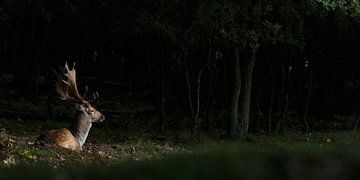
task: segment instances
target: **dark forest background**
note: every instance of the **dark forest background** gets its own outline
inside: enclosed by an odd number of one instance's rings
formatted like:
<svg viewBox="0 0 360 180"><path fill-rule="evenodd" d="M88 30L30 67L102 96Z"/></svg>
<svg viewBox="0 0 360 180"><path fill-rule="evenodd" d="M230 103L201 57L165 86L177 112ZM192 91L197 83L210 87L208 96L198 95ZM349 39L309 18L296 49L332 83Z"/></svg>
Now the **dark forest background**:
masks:
<svg viewBox="0 0 360 180"><path fill-rule="evenodd" d="M87 84L90 90L99 92L100 98L96 107L106 115L108 126L119 128L130 128L129 122L136 118L143 127L165 132L182 129L195 133L202 132L216 133L234 138L244 138L249 133L269 134L297 130L308 132L315 130L340 129L355 129L359 120L360 50L360 2L348 0L331 1L327 0L275 0L271 1L251 0L195 0L134 0L126 1L104 0L55 0L51 1L31 0L0 0L0 34L1 116L27 119L63 119L53 84L54 75L53 70L67 61L71 64L75 61L81 92Z"/></svg>

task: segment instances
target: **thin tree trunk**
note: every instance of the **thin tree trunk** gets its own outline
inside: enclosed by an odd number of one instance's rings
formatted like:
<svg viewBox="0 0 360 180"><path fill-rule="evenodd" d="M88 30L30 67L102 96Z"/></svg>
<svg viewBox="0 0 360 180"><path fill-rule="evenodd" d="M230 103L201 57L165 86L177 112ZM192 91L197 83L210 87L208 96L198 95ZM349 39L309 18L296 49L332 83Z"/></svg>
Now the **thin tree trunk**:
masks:
<svg viewBox="0 0 360 180"><path fill-rule="evenodd" d="M47 15L47 23L44 36L44 39L41 45L41 52L39 52L39 59L43 61L45 57L45 51L48 44L49 38L50 24L51 26L52 18L53 6L52 4L50 12ZM52 119L53 115L51 102L51 98L52 84L50 78L49 71L45 71L45 76L47 84L47 113L48 119ZM46 63L44 63L47 69L51 67L50 63L46 61Z"/></svg>
<svg viewBox="0 0 360 180"><path fill-rule="evenodd" d="M192 96L192 92L191 81L190 81L188 65L187 58L187 53L185 50L184 59L184 68L186 80L188 92L188 97L190 112L192 117L194 117L194 112Z"/></svg>
<svg viewBox="0 0 360 180"><path fill-rule="evenodd" d="M284 94L285 94L285 96L283 104L283 108L281 107L282 105L281 100L282 98L279 98L279 109L282 109L279 117L279 121L277 123L275 127L275 132L278 133L283 133L284 129L284 119L287 113L288 105L288 95L285 91L286 73L285 66L285 62L283 62L284 59L282 55L281 55L280 55L281 60L281 67L282 77L281 84L280 97ZM281 54L281 50L280 49L280 53Z"/></svg>
<svg viewBox="0 0 360 180"><path fill-rule="evenodd" d="M163 132L165 131L166 123L166 114L165 110L166 100L166 81L165 64L165 54L161 39L159 41L160 52L161 64L161 99L160 116L160 131ZM159 36L160 38L160 35Z"/></svg>
<svg viewBox="0 0 360 180"><path fill-rule="evenodd" d="M199 117L200 109L200 100L201 84L201 79L204 68L208 66L207 64L201 68L198 75L197 84L197 91L196 108L194 120L194 133L196 134L198 129L200 125Z"/></svg>
<svg viewBox="0 0 360 180"><path fill-rule="evenodd" d="M52 81L50 80L50 76L48 71L45 75L46 80L47 84L47 98L46 102L47 110L47 116L48 120L51 120L53 117L53 110L51 102L52 102L52 97L51 93L53 90Z"/></svg>
<svg viewBox="0 0 360 180"><path fill-rule="evenodd" d="M208 61L208 70L209 74L207 80L207 95L206 104L203 112L206 122L204 123L205 125L205 129L208 133L210 131L212 122L212 113L213 107L215 104L215 97L214 97L217 75L217 69L216 65L214 61L216 58L214 52L213 54L212 42L213 41L209 40L209 44Z"/></svg>
<svg viewBox="0 0 360 180"><path fill-rule="evenodd" d="M229 112L230 112L229 126L228 131L229 135L232 139L236 139L238 135L239 117L239 108L238 110L239 104L239 100L241 89L241 79L240 62L239 47L235 47L234 49L233 76L233 81L232 85L233 85L231 94L230 99L230 108Z"/></svg>
<svg viewBox="0 0 360 180"><path fill-rule="evenodd" d="M353 130L356 132L357 130L358 125L360 121L360 115L358 115L355 117L355 121Z"/></svg>
<svg viewBox="0 0 360 180"><path fill-rule="evenodd" d="M252 53L250 59L250 61L246 64L244 68L243 87L241 94L240 101L240 116L241 124L240 128L241 138L246 138L249 128L250 111L251 103L252 80L253 75L253 71L255 64L256 61L257 47L256 47L252 49Z"/></svg>
<svg viewBox="0 0 360 180"><path fill-rule="evenodd" d="M215 93L217 78L217 68L214 62L213 61L209 62L211 63L209 67L210 71L210 81L208 89L209 91L208 95L209 94L207 107L205 113L206 111L207 116L206 130L207 132L211 131L213 122L212 113L213 113L213 109L215 105L216 101L215 97Z"/></svg>
<svg viewBox="0 0 360 180"><path fill-rule="evenodd" d="M249 61L245 61L244 65L243 66L243 76L242 87L240 97L240 131L241 139L246 139L249 128L250 114L251 102L252 82L253 76L253 72L257 56L257 52L259 47L259 42L256 40L248 44L251 50L250 58ZM252 9L254 22L256 24L260 24L261 20L261 14L262 10L261 9L262 5L260 0L256 0L255 2L254 0L254 8Z"/></svg>
<svg viewBox="0 0 360 180"><path fill-rule="evenodd" d="M165 95L166 88L165 75L165 71L163 63L162 64L162 72L161 89L161 113L160 124L161 128L160 126L160 131L163 132L165 131L166 123L165 107L166 99L166 93Z"/></svg>
<svg viewBox="0 0 360 180"><path fill-rule="evenodd" d="M272 66L270 70L271 76L271 87L270 102L268 112L268 123L267 121L268 127L268 135L271 135L272 131L273 116L274 104L275 95L276 81L276 74L274 66L273 68ZM268 60L270 60L269 58Z"/></svg>
<svg viewBox="0 0 360 180"><path fill-rule="evenodd" d="M270 104L270 105L268 113L268 135L272 134L271 133L272 128L272 124L273 110L274 100L275 86L273 83L271 91Z"/></svg>
<svg viewBox="0 0 360 180"><path fill-rule="evenodd" d="M275 130L275 132L279 133L280 131L280 126L281 128L281 133L283 133L285 131L284 122L286 118L287 112L288 114L288 109L291 103L291 101L289 99L289 95L287 94L286 93L285 98L284 107L281 113L280 118L276 125Z"/></svg>
<svg viewBox="0 0 360 180"><path fill-rule="evenodd" d="M260 93L258 92L259 90L257 89L255 101L255 109L256 109L253 117L252 126L253 126L250 130L250 132L255 134L258 133L259 127L261 116L260 116L262 113L260 107Z"/></svg>
<svg viewBox="0 0 360 180"><path fill-rule="evenodd" d="M310 131L310 127L308 121L308 115L310 99L312 92L312 76L311 67L309 67L309 77L308 88L308 92L306 98L305 105L305 109L304 113L303 120L305 127L306 132L309 133Z"/></svg>

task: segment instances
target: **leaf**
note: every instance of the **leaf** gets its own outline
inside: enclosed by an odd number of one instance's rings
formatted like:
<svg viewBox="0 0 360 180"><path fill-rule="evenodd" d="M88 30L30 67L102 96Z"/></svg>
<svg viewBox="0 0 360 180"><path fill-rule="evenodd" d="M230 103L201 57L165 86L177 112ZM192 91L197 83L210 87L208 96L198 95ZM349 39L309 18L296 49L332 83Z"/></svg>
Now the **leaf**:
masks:
<svg viewBox="0 0 360 180"><path fill-rule="evenodd" d="M223 54L219 51L217 50L215 53L215 59L219 59L223 57Z"/></svg>
<svg viewBox="0 0 360 180"><path fill-rule="evenodd" d="M3 160L4 165L9 166L17 164L16 163L14 156L11 156L7 158L8 159Z"/></svg>
<svg viewBox="0 0 360 180"><path fill-rule="evenodd" d="M18 154L23 157L34 160L35 159L37 158L36 155L32 154L32 152L26 149L23 150L18 153Z"/></svg>

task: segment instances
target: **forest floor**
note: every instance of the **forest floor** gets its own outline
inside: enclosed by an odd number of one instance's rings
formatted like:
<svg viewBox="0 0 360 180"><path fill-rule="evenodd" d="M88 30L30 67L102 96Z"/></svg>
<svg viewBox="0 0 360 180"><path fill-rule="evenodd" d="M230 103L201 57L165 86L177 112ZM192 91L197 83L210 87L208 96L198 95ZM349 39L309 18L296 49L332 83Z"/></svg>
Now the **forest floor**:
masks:
<svg viewBox="0 0 360 180"><path fill-rule="evenodd" d="M119 95L104 92L99 104L94 105L106 116L106 120L100 124L94 124L91 130L82 152L75 152L60 148L48 146L39 147L34 143L39 134L45 129L57 129L69 126L69 122L74 112L73 105L50 99L50 105L44 91L41 97L23 98L15 93L11 88L11 79L2 77L0 81L0 179L84 179L88 178L137 179L243 179L360 179L360 133L352 131L325 131L319 130L310 134L294 131L280 135L276 134L269 136L262 133L258 135L251 135L246 142L227 141L223 136L224 122L215 125L212 133L200 133L193 135L189 129L183 128L191 126L192 121L182 117L185 116L174 109L173 113L167 112L169 120L166 125L168 131L160 134L157 128L159 124L158 111L151 99L145 99L152 96L142 93L144 97L132 97L131 93L124 92ZM320 127L330 127L323 123ZM218 115L219 120L226 119Z"/></svg>
<svg viewBox="0 0 360 180"><path fill-rule="evenodd" d="M36 146L34 142L40 130L45 127L52 128L66 127L65 123L38 121L31 121L0 119L0 148L1 152L0 171L0 178L21 178L25 177L34 179L43 178L49 179L57 178L64 179L73 178L96 177L100 178L104 177L111 178L118 177L155 179L164 178L195 179L202 178L219 179L224 177L231 178L260 179L266 178L271 179L287 178L294 179L329 179L360 177L360 173L356 169L360 167L360 134L356 132L317 132L312 134L294 133L289 133L282 135L264 136L251 136L248 142L239 142L229 141L204 135L182 141L172 134L151 134L136 132L126 132L115 129L106 129L100 126L93 128L90 134L82 152L75 152L64 149L49 146L43 147Z"/></svg>

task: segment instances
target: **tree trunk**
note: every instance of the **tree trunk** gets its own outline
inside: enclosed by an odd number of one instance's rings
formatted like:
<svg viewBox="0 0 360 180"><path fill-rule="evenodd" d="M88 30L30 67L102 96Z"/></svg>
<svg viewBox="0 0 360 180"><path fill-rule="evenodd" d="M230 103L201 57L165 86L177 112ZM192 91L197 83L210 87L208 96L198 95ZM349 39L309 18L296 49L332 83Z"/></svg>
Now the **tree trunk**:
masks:
<svg viewBox="0 0 360 180"><path fill-rule="evenodd" d="M253 71L255 64L256 61L257 47L256 47L252 49L252 53L250 59L250 60L244 67L243 74L243 78L242 85L243 83L242 90L240 100L240 117L241 123L240 128L241 138L246 138L249 128L250 111L251 101L252 80L253 75Z"/></svg>
<svg viewBox="0 0 360 180"><path fill-rule="evenodd" d="M208 133L209 132L212 130L213 124L213 110L216 102L215 93L217 77L217 68L213 60L212 62L211 60L209 68L210 73L210 77L208 81L208 88L207 86L208 92L208 97L207 102L206 109L204 112L204 113L206 117L205 129Z"/></svg>
<svg viewBox="0 0 360 180"><path fill-rule="evenodd" d="M160 131L163 132L165 131L166 125L166 116L165 112L166 100L166 90L165 73L163 68L162 73L161 90L161 109L160 126Z"/></svg>
<svg viewBox="0 0 360 180"><path fill-rule="evenodd" d="M353 130L356 131L357 131L357 128L360 121L360 115L358 114L357 116L356 114L354 126Z"/></svg>
<svg viewBox="0 0 360 180"><path fill-rule="evenodd" d="M239 111L238 107L239 103L239 99L241 90L241 77L240 64L239 47L235 47L234 49L233 74L233 85L231 94L230 99L230 111L229 109L230 115L228 131L229 136L233 139L237 138L238 134L239 116Z"/></svg>
<svg viewBox="0 0 360 180"><path fill-rule="evenodd" d="M272 130L272 121L273 113L274 97L275 89L275 85L273 82L271 92L270 103L270 104L268 112L268 135L270 135ZM273 81L274 83L274 80Z"/></svg>
<svg viewBox="0 0 360 180"><path fill-rule="evenodd" d="M188 90L187 93L189 104L190 113L193 118L194 116L194 112L192 96L192 89L191 82L189 74L189 70L187 60L187 50L184 50L184 56L183 54L184 58L184 70L186 79L187 89Z"/></svg>
<svg viewBox="0 0 360 180"><path fill-rule="evenodd" d="M165 61L164 49L162 48L161 48L161 84L161 107L160 124L160 131L163 133L165 131L166 125L166 114L165 110L166 102L166 80L165 63L164 65ZM162 43L160 39L160 47L162 47L162 45Z"/></svg>
<svg viewBox="0 0 360 180"><path fill-rule="evenodd" d="M312 94L312 70L311 68L313 67L309 67L309 77L307 91L308 89L305 101L305 109L304 111L303 120L306 132L309 133L310 133L310 126L308 122L308 116L310 103L310 99Z"/></svg>
<svg viewBox="0 0 360 180"><path fill-rule="evenodd" d="M199 126L200 128L200 123L201 123L199 118L200 108L200 103L201 81L203 70L208 66L206 65L202 67L199 72L197 82L197 91L196 108L194 120L194 133L196 134L198 130Z"/></svg>

